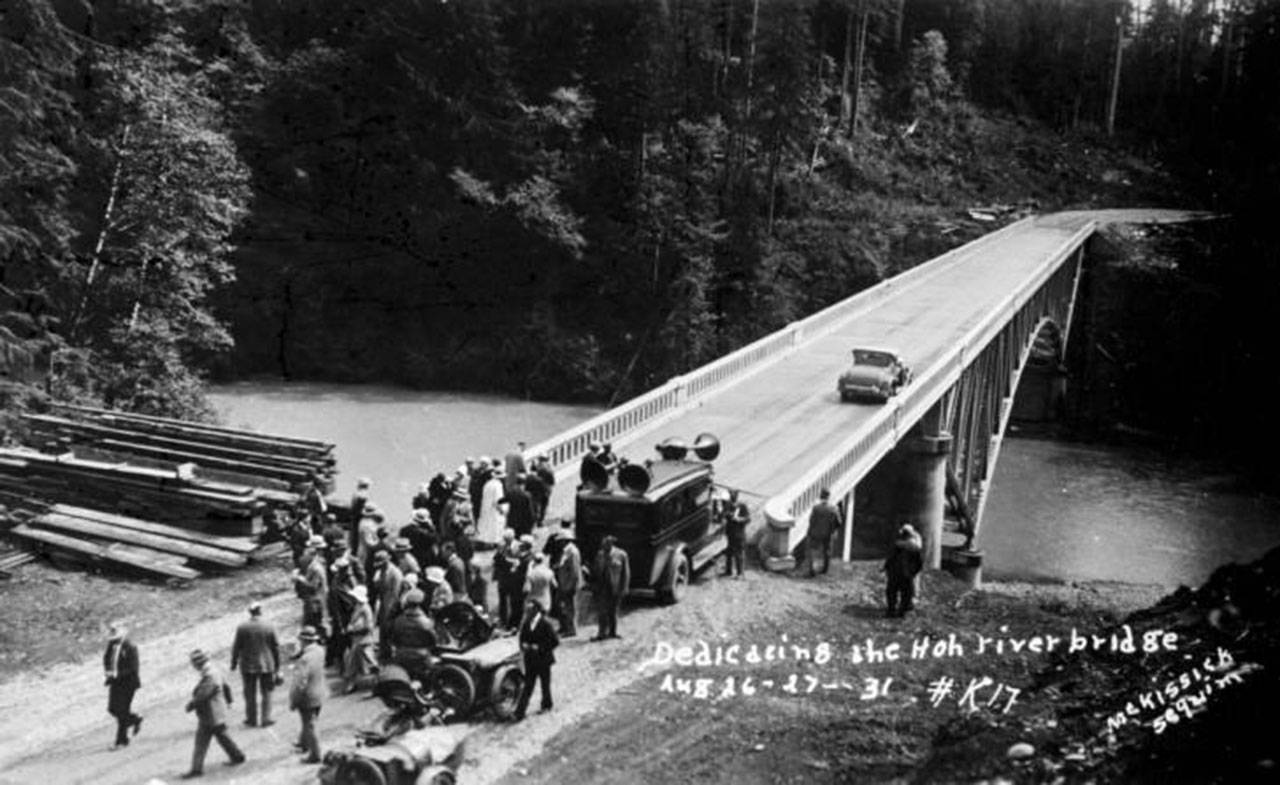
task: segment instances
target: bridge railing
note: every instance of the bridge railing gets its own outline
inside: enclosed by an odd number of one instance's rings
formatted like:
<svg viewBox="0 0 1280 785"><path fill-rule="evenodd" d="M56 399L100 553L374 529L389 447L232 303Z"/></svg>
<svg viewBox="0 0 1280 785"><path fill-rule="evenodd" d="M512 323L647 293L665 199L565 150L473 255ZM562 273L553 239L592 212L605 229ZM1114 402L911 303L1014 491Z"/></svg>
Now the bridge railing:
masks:
<svg viewBox="0 0 1280 785"><path fill-rule="evenodd" d="M865 425L834 448L811 469L764 504L764 516L769 527L780 531L791 530L790 545L794 547L807 530L807 514L818 501L821 490L826 487L836 499L849 491L959 379L970 359L977 356L1057 269L1095 230L1096 222L1090 222L1070 236L1040 269L969 331L964 338L921 374L897 397L879 409Z"/></svg>
<svg viewBox="0 0 1280 785"><path fill-rule="evenodd" d="M569 474L573 462L583 456L592 442L604 443L616 440L637 430L657 425L663 418L674 414L693 402L724 386L740 381L793 351L802 343L826 333L891 296L938 273L962 256L1018 230L1033 219L1028 217L972 241L843 300L688 373L674 378L662 385L527 449L526 458L545 453L558 474Z"/></svg>

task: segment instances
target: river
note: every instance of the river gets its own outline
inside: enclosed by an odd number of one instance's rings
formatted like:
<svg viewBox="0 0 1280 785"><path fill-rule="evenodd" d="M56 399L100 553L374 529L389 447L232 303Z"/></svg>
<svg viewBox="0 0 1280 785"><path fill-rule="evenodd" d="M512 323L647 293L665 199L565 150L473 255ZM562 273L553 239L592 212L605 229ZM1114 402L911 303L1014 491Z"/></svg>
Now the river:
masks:
<svg viewBox="0 0 1280 785"><path fill-rule="evenodd" d="M1255 559L1280 542L1280 501L1234 489L1231 477L1207 476L1198 467L1137 449L1077 445L1047 440L1009 438L1002 448L979 538L987 576L1059 580L1107 580L1170 585L1201 583L1220 563ZM520 439L532 444L575 425L598 412L598 408L531 402L499 396L421 392L381 386L355 386L312 383L254 382L214 387L212 398L228 425L334 442L337 446L339 494L350 493L359 475L374 480L373 498L393 516L407 516L414 490L439 470L447 473L467 456L502 455Z"/></svg>

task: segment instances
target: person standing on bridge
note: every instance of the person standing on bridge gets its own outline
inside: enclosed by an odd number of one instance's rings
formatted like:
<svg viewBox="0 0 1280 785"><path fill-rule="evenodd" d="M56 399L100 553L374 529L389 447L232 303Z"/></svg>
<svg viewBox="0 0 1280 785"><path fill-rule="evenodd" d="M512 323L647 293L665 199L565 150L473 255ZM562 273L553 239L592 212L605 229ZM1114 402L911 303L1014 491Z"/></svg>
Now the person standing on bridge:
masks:
<svg viewBox="0 0 1280 785"><path fill-rule="evenodd" d="M267 727L273 724L271 717L271 693L275 686L280 663L277 637L274 627L261 618L261 603L254 601L248 606L249 618L237 627L231 651L230 669L234 671L239 669L242 677L246 716L245 725L252 727Z"/></svg>
<svg viewBox="0 0 1280 785"><path fill-rule="evenodd" d="M515 483L511 490L499 500L499 504L506 504L505 514L507 526L513 529L518 537L532 534L535 523L534 503L530 494L525 490L526 478L522 475L515 479Z"/></svg>
<svg viewBox="0 0 1280 785"><path fill-rule="evenodd" d="M531 597L526 604L524 620L519 629L518 638L523 659L525 678L523 689L514 717L516 721L523 720L536 682L541 682L541 711L550 711L553 707L551 688L551 668L555 661L554 650L559 644L559 639L543 608L536 599Z"/></svg>
<svg viewBox="0 0 1280 785"><path fill-rule="evenodd" d="M580 552L576 545L574 533L569 529L562 529L558 534L557 538L561 544L555 563L556 582L555 601L555 615L559 620L561 637L572 637L576 635L576 596L581 580L582 565Z"/></svg>
<svg viewBox="0 0 1280 785"><path fill-rule="evenodd" d="M830 502L830 489L822 488L820 494L820 500L810 513L809 526L806 538L808 557L808 577L815 577L818 558L822 558L821 574L826 574L829 569L831 540L834 533L839 530L841 517L838 508Z"/></svg>
<svg viewBox="0 0 1280 785"><path fill-rule="evenodd" d="M105 683L108 688L108 711L117 721L117 730L114 744L111 749L118 749L129 744L128 731L131 727L135 736L140 729L143 717L132 712L131 706L134 695L140 686L138 649L127 636L127 628L123 622L117 621L109 625L109 640L103 659L105 675Z"/></svg>
<svg viewBox="0 0 1280 785"><path fill-rule="evenodd" d="M727 546L726 553L726 568L722 576L732 575L736 564L736 577L741 578L743 574L746 534L746 527L750 519L750 514L746 504L739 501L739 489L731 489L724 513L725 517Z"/></svg>
<svg viewBox="0 0 1280 785"><path fill-rule="evenodd" d="M353 551L357 550L357 529L366 508L370 503L371 481L367 478L362 477L357 480L356 489L351 499L347 521L349 540L349 546Z"/></svg>
<svg viewBox="0 0 1280 785"><path fill-rule="evenodd" d="M509 494L515 487L517 479L524 475L527 470L524 454L526 447L526 442L519 441L514 449L505 455L503 466L506 475L503 492Z"/></svg>
<svg viewBox="0 0 1280 785"><path fill-rule="evenodd" d="M616 539L611 535L603 538L592 567L591 576L594 598L597 607L598 625L598 633L592 640L597 641L621 637L617 632L617 621L622 601L628 591L630 583L630 571L628 555L620 548L616 547Z"/></svg>

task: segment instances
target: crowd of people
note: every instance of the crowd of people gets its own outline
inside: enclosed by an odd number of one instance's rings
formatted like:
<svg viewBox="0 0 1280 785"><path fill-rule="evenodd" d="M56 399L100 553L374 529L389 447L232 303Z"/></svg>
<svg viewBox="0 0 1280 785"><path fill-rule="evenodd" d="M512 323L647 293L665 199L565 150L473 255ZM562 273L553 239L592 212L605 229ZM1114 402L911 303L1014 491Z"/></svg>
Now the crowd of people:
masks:
<svg viewBox="0 0 1280 785"><path fill-rule="evenodd" d="M272 691L284 683L284 665L293 665L288 708L299 715L297 747L305 764L322 761L316 722L327 693L326 668L339 674L345 694L360 690L389 662L412 674L429 674L448 632L434 618L437 611L462 602L494 629L518 636L526 679L514 718L523 718L536 684L541 685L541 709L552 709L551 668L560 639L577 635L578 593L589 584L595 603L598 630L593 640L618 639L617 616L631 583L629 556L607 535L587 565L569 520L545 533L543 549L535 550L535 532L546 527L546 513L556 478L545 455L525 466L523 443L502 459L468 458L450 477L439 473L414 494L410 519L395 526L372 499L372 482L360 479L347 509L331 509L319 485L311 490L283 530L293 552L292 584L301 604L302 625L292 663L284 663L277 634L255 601L232 642L230 668L241 673L246 727L272 726ZM234 766L246 758L228 733L226 718L234 693L205 652L196 650L189 659L200 676L186 709L198 718L189 778L200 776L210 742L216 740ZM138 652L122 622L113 623L104 660L111 712L117 723L115 750L128 744L143 722L130 706L139 684ZM888 615L899 616L912 609L923 544L911 525L902 526L886 563ZM735 489L715 499L712 512L724 522L728 543L725 575L742 575L749 510ZM809 576L829 570L831 536L839 529L840 513L825 489L811 514L808 541ZM593 445L584 460L583 477L594 476L585 465L594 460L610 475L619 465L606 446ZM490 579L476 556L492 550Z"/></svg>

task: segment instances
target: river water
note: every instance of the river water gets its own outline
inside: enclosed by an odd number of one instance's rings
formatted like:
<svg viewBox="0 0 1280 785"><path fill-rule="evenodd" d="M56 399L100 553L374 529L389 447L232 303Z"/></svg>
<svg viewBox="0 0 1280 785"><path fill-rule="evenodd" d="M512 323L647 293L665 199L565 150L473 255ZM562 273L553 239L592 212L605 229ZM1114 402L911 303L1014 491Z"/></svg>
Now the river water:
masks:
<svg viewBox="0 0 1280 785"><path fill-rule="evenodd" d="M1253 560L1280 542L1280 501L1232 489L1231 477L1206 476L1202 470L1141 450L1076 445L1044 440L1009 438L1003 445L979 538L987 576L1064 580L1106 580L1171 585L1201 583L1221 562ZM438 471L448 472L468 456L505 454L520 439L532 444L567 429L599 412L595 408L530 402L498 396L421 392L381 386L355 386L312 383L254 382L214 387L212 398L228 425L333 442L337 445L339 495L348 495L361 475L374 480L373 499L394 517L407 518L415 489Z"/></svg>

